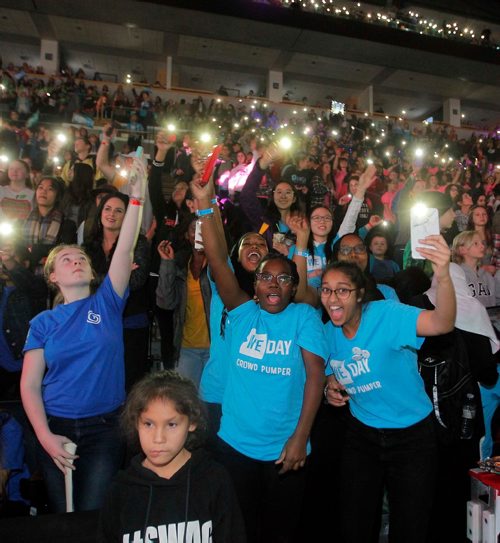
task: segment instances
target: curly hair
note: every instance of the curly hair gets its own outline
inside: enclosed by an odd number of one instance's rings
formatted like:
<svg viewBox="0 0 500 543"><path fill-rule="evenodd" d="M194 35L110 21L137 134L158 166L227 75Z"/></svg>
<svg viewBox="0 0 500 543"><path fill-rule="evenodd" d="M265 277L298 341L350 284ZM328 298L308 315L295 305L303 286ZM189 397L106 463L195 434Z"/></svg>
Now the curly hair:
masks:
<svg viewBox="0 0 500 543"><path fill-rule="evenodd" d="M196 424L196 429L189 433L185 445L185 449L192 450L198 447L203 443L207 426L204 408L195 385L192 381L171 370L167 370L149 374L134 385L128 396L121 418L121 425L125 435L132 445L138 446L139 441L137 428L140 416L147 409L149 404L156 400L168 401L172 402L179 413L188 417L190 424Z"/></svg>

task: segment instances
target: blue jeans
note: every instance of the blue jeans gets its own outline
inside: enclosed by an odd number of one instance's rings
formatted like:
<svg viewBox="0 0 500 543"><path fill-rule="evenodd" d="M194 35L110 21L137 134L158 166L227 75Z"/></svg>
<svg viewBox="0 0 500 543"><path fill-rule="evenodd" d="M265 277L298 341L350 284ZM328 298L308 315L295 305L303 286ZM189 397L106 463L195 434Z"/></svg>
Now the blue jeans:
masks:
<svg viewBox="0 0 500 543"><path fill-rule="evenodd" d="M210 354L209 349L187 348L181 348L179 359L177 365L177 372L193 381L198 389L199 388L202 372Z"/></svg>
<svg viewBox="0 0 500 543"><path fill-rule="evenodd" d="M102 505L112 479L122 465L124 449L121 433L119 427L119 409L114 412L93 417L78 419L70 419L48 416L49 429L55 434L65 436L77 445L76 455L80 457L74 461L75 470L73 472L73 494L75 511L82 511L99 509ZM47 489L50 509L53 513L65 512L66 508L64 476L50 457L40 445L40 460Z"/></svg>
<svg viewBox="0 0 500 543"><path fill-rule="evenodd" d="M340 531L338 540L344 543L365 543L370 541L375 527L379 521L381 500L386 487L390 514L389 526L391 543L421 543L426 541L434 493L437 470L437 441L435 436L433 418L429 416L416 424L404 429L378 429L367 426L352 417L349 423L339 471L341 504L338 519Z"/></svg>

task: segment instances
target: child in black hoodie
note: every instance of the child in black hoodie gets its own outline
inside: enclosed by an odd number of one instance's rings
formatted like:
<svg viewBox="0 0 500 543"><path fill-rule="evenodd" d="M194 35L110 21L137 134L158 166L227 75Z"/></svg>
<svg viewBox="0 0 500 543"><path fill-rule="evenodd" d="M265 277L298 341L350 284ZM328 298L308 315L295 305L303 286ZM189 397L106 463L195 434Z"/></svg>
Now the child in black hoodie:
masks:
<svg viewBox="0 0 500 543"><path fill-rule="evenodd" d="M205 424L200 400L195 386L191 381L172 371L163 371L148 375L134 386L128 397L122 418L125 429L130 437L140 442L142 453L133 459L130 467L116 477L100 514L99 542L175 541L179 543L222 543L246 542L246 537L242 517L230 479L224 468L210 459L208 455L198 448L200 435Z"/></svg>

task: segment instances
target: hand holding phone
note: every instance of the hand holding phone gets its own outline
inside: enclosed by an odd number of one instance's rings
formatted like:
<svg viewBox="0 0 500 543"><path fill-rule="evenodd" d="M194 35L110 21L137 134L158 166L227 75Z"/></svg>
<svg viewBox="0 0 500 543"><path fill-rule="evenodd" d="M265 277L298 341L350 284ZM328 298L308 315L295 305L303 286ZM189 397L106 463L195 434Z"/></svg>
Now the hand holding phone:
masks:
<svg viewBox="0 0 500 543"><path fill-rule="evenodd" d="M417 251L418 247L430 248L430 246L424 244L420 241L431 235L439 235L440 233L438 209L434 208L429 208L422 204L417 204L411 208L410 214L411 224L411 238L412 258L422 260L426 259Z"/></svg>
<svg viewBox="0 0 500 543"><path fill-rule="evenodd" d="M134 186L139 180L143 174L143 170L145 170L143 154L143 146L138 146L135 152L135 157L132 165L131 172L129 178L129 185Z"/></svg>
<svg viewBox="0 0 500 543"><path fill-rule="evenodd" d="M118 125L114 120L106 125L106 127L104 130L104 135L109 138L111 138L115 129L119 126Z"/></svg>

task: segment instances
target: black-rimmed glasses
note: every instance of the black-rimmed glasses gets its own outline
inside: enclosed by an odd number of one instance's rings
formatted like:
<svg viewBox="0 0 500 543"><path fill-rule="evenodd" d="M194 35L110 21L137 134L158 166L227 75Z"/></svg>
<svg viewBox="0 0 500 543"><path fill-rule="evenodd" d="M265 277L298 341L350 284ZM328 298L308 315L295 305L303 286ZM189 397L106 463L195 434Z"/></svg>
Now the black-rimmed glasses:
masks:
<svg viewBox="0 0 500 543"><path fill-rule="evenodd" d="M341 300L347 300L350 296L351 292L358 290L355 288L350 289L350 288L341 287L336 289L331 289L328 287L320 287L319 290L321 296L330 297L334 293L337 298Z"/></svg>
<svg viewBox="0 0 500 543"><path fill-rule="evenodd" d="M284 274L274 275L270 273L266 272L259 272L255 274L256 279L262 281L266 282L270 282L275 278L280 285L287 285L294 281L292 275Z"/></svg>

